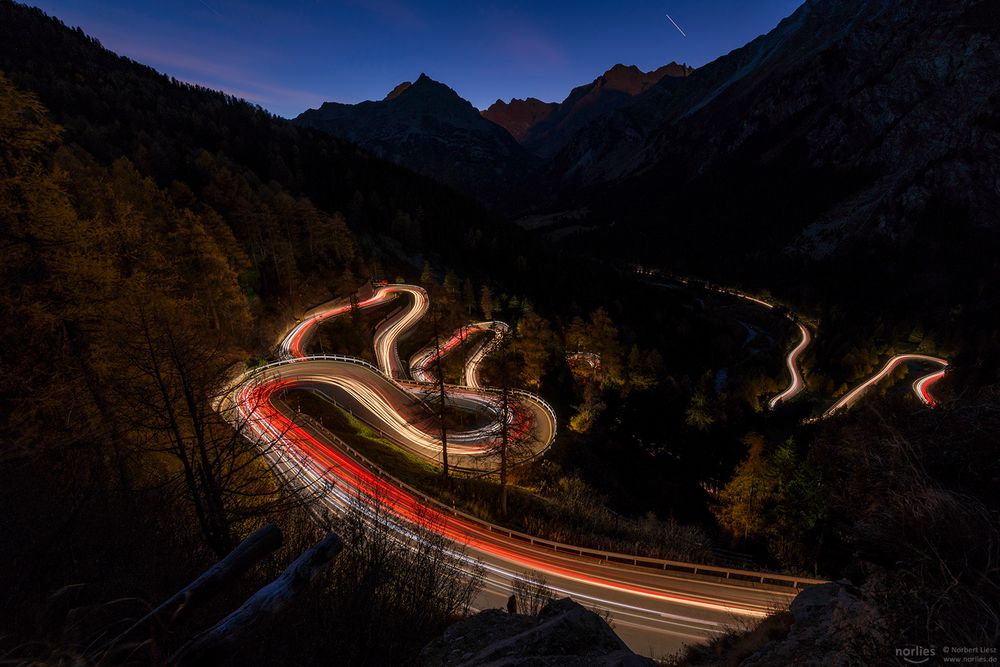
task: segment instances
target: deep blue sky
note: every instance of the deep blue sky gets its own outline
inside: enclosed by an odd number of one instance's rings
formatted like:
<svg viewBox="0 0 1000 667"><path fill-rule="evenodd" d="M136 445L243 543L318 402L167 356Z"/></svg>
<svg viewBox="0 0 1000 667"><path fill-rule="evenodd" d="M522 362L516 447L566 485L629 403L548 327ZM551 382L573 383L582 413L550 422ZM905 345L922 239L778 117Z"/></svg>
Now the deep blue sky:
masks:
<svg viewBox="0 0 1000 667"><path fill-rule="evenodd" d="M481 109L499 98L534 96L546 101L561 101L572 87L592 80L615 63L635 64L647 71L672 60L700 66L766 32L801 4L801 0L674 0L603 3L590 1L550 3L515 0L503 2L417 2L409 0L288 0L279 3L257 0L37 0L33 3L72 26L80 26L111 49L178 78L237 94L287 117L327 100L347 102L381 98L399 82L414 79L422 72L445 83ZM669 13L688 35L684 38L665 17Z"/></svg>

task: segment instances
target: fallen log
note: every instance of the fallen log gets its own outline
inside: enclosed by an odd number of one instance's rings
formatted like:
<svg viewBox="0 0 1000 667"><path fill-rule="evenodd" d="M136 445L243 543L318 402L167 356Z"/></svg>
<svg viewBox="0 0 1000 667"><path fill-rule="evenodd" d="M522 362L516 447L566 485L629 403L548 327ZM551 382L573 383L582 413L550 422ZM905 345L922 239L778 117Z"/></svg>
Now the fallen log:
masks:
<svg viewBox="0 0 1000 667"><path fill-rule="evenodd" d="M213 627L201 633L185 644L171 659L168 663L182 667L197 667L219 663L223 657L262 624L272 620L286 610L297 595L307 588L309 584L337 555L344 545L338 534L330 533L325 538L303 553L275 580L257 591L237 609Z"/></svg>
<svg viewBox="0 0 1000 667"><path fill-rule="evenodd" d="M166 626L175 622L203 601L230 587L242 574L282 545L283 537L281 530L275 524L267 524L253 533L239 544L226 556L185 587L166 600L115 638L109 645L109 650L139 637L152 626Z"/></svg>

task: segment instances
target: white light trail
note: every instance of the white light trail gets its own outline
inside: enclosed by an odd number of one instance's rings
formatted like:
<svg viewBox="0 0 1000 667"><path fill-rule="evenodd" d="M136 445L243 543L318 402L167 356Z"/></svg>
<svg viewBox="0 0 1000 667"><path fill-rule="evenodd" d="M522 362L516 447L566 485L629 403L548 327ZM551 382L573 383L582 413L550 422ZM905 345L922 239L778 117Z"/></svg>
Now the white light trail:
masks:
<svg viewBox="0 0 1000 667"><path fill-rule="evenodd" d="M808 329L802 324L797 322L801 337L799 344L790 352L786 360L786 364L791 376L791 383L784 391L772 398L769 402L769 408L773 410L778 404L793 397L802 391L805 386L803 378L798 366L798 358L809 345L811 341L811 337Z"/></svg>
<svg viewBox="0 0 1000 667"><path fill-rule="evenodd" d="M824 413L822 417L827 418L852 405L872 386L884 379L901 363L908 361L920 361L938 364L945 368L948 364L947 360L922 354L901 354L893 357L887 362L880 371L866 380L846 394ZM928 381L938 373L920 379L913 387L919 398L926 403L930 403L932 399L926 398L922 395ZM921 380L925 381L921 386L917 386Z"/></svg>

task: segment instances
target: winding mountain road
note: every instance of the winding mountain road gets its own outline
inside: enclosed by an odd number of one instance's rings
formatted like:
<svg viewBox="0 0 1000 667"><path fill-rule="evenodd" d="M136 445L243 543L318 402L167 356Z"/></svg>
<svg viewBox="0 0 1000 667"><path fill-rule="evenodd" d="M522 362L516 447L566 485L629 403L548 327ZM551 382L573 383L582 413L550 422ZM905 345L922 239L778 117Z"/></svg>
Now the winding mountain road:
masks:
<svg viewBox="0 0 1000 667"><path fill-rule="evenodd" d="M439 356L443 357L453 352L466 342L469 336L481 333L489 334L478 341L467 358L463 373L464 385L474 389L482 389L479 374L479 368L484 358L499 346L510 332L509 324L498 321L485 321L462 326L447 339L437 345L431 344L414 354L410 361L410 375L416 382L433 383L436 379L433 374L433 367Z"/></svg>
<svg viewBox="0 0 1000 667"><path fill-rule="evenodd" d="M791 379L789 386L780 393L769 400L768 407L773 410L782 402L790 400L804 390L805 384L799 365L799 358L811 342L811 335L808 328L800 322L795 321L801 336L800 341L787 356L786 363Z"/></svg>
<svg viewBox="0 0 1000 667"><path fill-rule="evenodd" d="M298 488L311 491L330 512L343 513L355 508L391 527L399 540L418 540L429 531L446 541L453 556L470 569L485 572L485 584L475 603L478 608L504 605L514 582L530 571L542 573L553 590L610 613L619 634L640 654L666 655L687 643L703 641L740 623L739 619L760 617L787 605L801 587L816 584L818 580L647 558L582 548L529 536L481 520L444 505L386 474L308 417L297 414L283 398L289 388L316 391L374 427L387 438L429 461L440 461L441 444L428 426L425 396L432 390L430 368L438 354L448 354L461 347L468 330L460 331L436 347L420 350L406 369L398 354L398 341L428 312L428 296L422 288L406 285L379 286L368 298L334 302L315 309L292 328L279 345L279 361L246 373L235 383L222 407L244 433L260 442L281 476ZM449 435L449 460L457 467L482 470L491 439L497 436L495 399L480 383L477 367L510 330L504 323L486 322L472 325L477 332L492 333L474 347L465 365L465 386L447 386L449 400L494 417L483 426ZM374 337L377 366L352 357L305 355L309 338L321 322L353 310L384 305L400 297L408 302L379 325ZM512 427L532 431L543 452L555 436L556 424L552 409L539 397L519 391ZM790 316L799 328L801 339L786 359L791 384L769 402L772 408L798 394L805 388L797 360L812 340L808 328ZM945 365L945 360L920 355L898 355L880 371L839 400L825 415L848 407L901 363L914 360ZM925 403L934 404L927 388L943 375L942 370L918 379L913 388ZM755 297L735 293L770 309L775 306Z"/></svg>
<svg viewBox="0 0 1000 667"><path fill-rule="evenodd" d="M401 447L426 460L440 465L443 451L439 437L439 422L435 411L427 404L435 389L427 384L434 381L427 369L417 364L413 382L407 379L407 371L398 354L398 343L428 311L429 300L425 289L410 285L385 285L377 288L369 298L336 300L312 310L288 332L277 348L282 361L264 368L256 374L268 381L283 382L286 389L308 389L324 395L336 405L346 409ZM379 324L373 336L377 367L356 358L318 355L306 356L303 350L321 322L353 311L386 305L401 297L407 302ZM556 419L552 409L543 399L533 394L519 391L514 394L508 419L508 435L522 439L531 449L530 457L537 456L550 446L555 437ZM501 425L495 418L488 425L468 431L449 430L448 465L458 469L480 471L492 469L497 464L488 455L501 434ZM474 378L475 386L447 386L447 403L495 417L499 411L496 394L478 386L478 360L474 354L466 367L466 375ZM495 332L494 344L509 329L504 323L480 323L481 329ZM441 346L442 355L458 347L463 336L460 330ZM427 357L427 353L418 353L414 359Z"/></svg>
<svg viewBox="0 0 1000 667"><path fill-rule="evenodd" d="M421 531L429 531L444 539L470 569L484 569L485 583L476 607L503 606L515 580L532 570L543 574L553 590L610 613L621 636L639 653L664 655L689 642L702 641L739 623L739 618L763 616L787 605L800 588L818 580L652 559L580 548L529 536L488 523L445 506L385 474L315 422L296 413L282 398L289 388L319 390L418 455L433 459L440 448L435 436L419 427L420 396L427 386L406 381L396 342L427 310L426 293L418 287L394 285L379 288L367 299L329 304L312 312L290 330L279 347L282 360L246 373L232 388L222 408L247 436L259 441L281 475L298 488L310 490L328 510L339 513L358 507L390 525L401 539L420 539ZM306 356L304 350L310 336L320 322L352 310L386 303L405 294L411 303L384 322L374 334L378 367L350 357ZM522 427L533 429L546 448L555 434L555 416L541 398L519 391ZM463 463L483 458L485 440L496 435L489 425L448 446ZM490 405L489 391L470 387L449 387L449 396ZM484 343L490 349L505 334L505 327L493 327L494 338ZM476 369L466 366L466 379L478 383ZM486 353L482 348L472 355L478 364Z"/></svg>

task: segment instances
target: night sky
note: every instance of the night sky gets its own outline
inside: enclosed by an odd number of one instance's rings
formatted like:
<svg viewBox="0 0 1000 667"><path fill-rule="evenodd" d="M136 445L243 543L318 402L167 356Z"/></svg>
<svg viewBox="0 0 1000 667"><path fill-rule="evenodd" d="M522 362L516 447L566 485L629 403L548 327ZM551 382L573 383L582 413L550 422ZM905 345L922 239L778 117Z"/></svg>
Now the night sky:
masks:
<svg viewBox="0 0 1000 667"><path fill-rule="evenodd" d="M79 26L107 47L183 80L223 90L258 103L281 116L293 116L326 100L353 102L384 97L398 82L414 79L422 72L445 83L481 109L499 98L534 96L546 101L561 101L572 87L588 82L617 62L634 64L647 71L672 60L700 66L766 32L801 4L801 0L679 0L623 2L409 2L405 0L291 0L270 3L257 0L47 0L33 3L72 26ZM668 12L688 36L684 38L665 17Z"/></svg>

